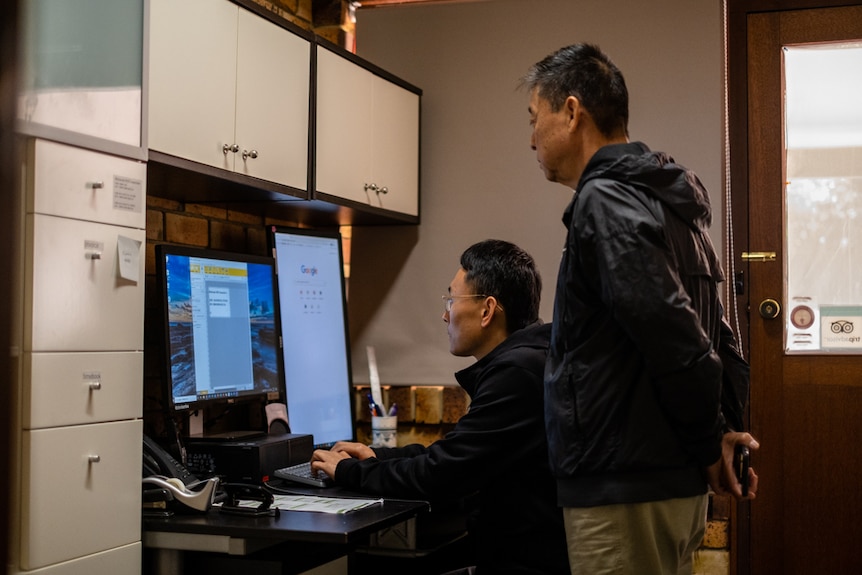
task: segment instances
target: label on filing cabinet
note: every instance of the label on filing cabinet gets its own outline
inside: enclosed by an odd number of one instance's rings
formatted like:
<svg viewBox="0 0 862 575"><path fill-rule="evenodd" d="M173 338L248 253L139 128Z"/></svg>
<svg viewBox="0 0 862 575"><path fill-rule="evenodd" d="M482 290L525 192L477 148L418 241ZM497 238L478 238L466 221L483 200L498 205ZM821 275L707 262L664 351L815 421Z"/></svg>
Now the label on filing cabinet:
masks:
<svg viewBox="0 0 862 575"><path fill-rule="evenodd" d="M113 209L118 210L140 213L142 209L143 197L143 182L138 179L115 175L113 179Z"/></svg>

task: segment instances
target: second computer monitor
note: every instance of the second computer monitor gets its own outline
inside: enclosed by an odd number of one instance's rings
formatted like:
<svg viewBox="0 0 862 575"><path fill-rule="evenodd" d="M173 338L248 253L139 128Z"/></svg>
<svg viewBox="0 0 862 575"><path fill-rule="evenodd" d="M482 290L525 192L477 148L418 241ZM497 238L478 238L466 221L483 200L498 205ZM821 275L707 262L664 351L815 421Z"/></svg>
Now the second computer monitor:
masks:
<svg viewBox="0 0 862 575"><path fill-rule="evenodd" d="M280 307L287 409L291 433L312 434L316 447L330 446L337 441L354 439L350 354L341 237L337 231L274 227L270 231L276 265Z"/></svg>

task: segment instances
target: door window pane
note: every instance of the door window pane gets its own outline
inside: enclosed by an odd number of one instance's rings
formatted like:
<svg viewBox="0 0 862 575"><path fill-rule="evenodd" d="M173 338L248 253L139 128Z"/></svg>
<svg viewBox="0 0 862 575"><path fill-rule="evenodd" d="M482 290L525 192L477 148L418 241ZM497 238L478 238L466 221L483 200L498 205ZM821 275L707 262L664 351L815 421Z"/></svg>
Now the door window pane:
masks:
<svg viewBox="0 0 862 575"><path fill-rule="evenodd" d="M785 347L788 353L812 352L862 353L862 195L862 75L862 43L794 46L784 48L786 155L785 213L786 313Z"/></svg>

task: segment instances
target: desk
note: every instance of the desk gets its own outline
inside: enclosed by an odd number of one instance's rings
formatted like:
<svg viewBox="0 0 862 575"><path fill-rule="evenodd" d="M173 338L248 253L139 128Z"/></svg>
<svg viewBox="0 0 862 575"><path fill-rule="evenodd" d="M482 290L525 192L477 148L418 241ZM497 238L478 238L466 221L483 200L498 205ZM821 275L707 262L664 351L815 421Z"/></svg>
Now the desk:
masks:
<svg viewBox="0 0 862 575"><path fill-rule="evenodd" d="M408 520L429 509L428 503L417 501L386 500L381 504L343 514L290 511L282 511L278 517L248 517L222 514L216 507L204 514L175 515L168 518L144 517L142 525L143 547L153 550L152 572L158 575L181 575L184 571L184 552L194 551L235 555L247 555L270 547L287 543L303 545L302 549L320 553L318 563L346 556L351 545L365 543L372 533Z"/></svg>

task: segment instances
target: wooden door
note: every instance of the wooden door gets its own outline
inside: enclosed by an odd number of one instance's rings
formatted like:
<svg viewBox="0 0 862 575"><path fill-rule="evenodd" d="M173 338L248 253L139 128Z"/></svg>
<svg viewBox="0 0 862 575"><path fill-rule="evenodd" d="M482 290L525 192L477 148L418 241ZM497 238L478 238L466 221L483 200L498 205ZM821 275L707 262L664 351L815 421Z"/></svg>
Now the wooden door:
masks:
<svg viewBox="0 0 862 575"><path fill-rule="evenodd" d="M862 481L859 476L862 461L862 352L853 345L827 344L821 327L807 334L819 342L804 352L794 341L794 324L810 328L812 318L826 325L830 306L804 306L788 286L788 270L799 261L790 247L799 241L798 231L788 224L791 176L787 173L785 83L787 49L862 40L862 4L753 13L750 2L743 15L731 16L731 36L745 34L746 55L731 51L731 67L745 58L744 91L731 91L731 126L744 126L745 138L735 138L738 148L732 157L735 223L745 241L734 255L745 278L745 301L749 314L749 357L752 367L750 428L761 444L752 461L761 478L757 499L746 507L751 515L742 514L741 534L748 532L738 547L749 552L740 562L738 572L760 574L862 573ZM775 252L775 261L742 261L738 252ZM759 309L768 298L777 301L781 311L775 319L764 318ZM857 256L844 269L846 278L862 265L862 245L851 245ZM828 108L840 93L824 93L820 105ZM861 69L836 69L836 75L862 75ZM734 94L745 98L745 105L733 101ZM861 181L862 161L854 161ZM841 302L862 307L862 300ZM862 94L856 94L856 105L862 106ZM862 321L858 321L855 332L862 332ZM817 273L816 264L808 271Z"/></svg>

